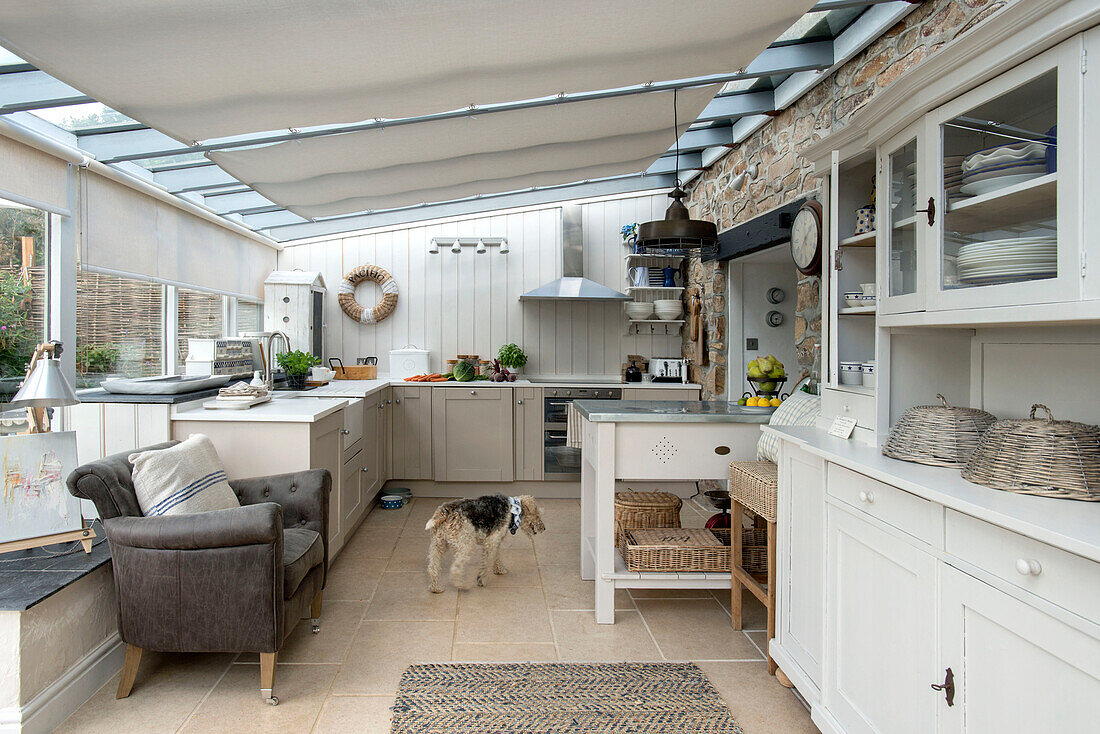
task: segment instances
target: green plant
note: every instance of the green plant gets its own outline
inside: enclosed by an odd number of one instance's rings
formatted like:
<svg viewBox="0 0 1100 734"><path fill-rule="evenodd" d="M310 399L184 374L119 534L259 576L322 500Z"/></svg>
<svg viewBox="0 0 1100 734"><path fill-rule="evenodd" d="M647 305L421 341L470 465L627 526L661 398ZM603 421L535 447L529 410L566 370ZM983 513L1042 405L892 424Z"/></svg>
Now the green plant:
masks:
<svg viewBox="0 0 1100 734"><path fill-rule="evenodd" d="M277 364L285 370L288 375L304 375L308 373L311 367L320 364L321 360L312 356L312 355L299 350L278 354L276 358Z"/></svg>
<svg viewBox="0 0 1100 734"><path fill-rule="evenodd" d="M31 287L23 281L18 272L5 269L0 271L0 376L22 376L39 338L29 320L28 305L31 298Z"/></svg>
<svg viewBox="0 0 1100 734"><path fill-rule="evenodd" d="M528 359L522 349L515 344L504 344L498 351L498 358L502 366L517 368L522 368L527 363Z"/></svg>
<svg viewBox="0 0 1100 734"><path fill-rule="evenodd" d="M110 372L119 356L119 350L111 344L101 346L83 345L77 349L76 358L76 367L78 372L82 374L105 374Z"/></svg>

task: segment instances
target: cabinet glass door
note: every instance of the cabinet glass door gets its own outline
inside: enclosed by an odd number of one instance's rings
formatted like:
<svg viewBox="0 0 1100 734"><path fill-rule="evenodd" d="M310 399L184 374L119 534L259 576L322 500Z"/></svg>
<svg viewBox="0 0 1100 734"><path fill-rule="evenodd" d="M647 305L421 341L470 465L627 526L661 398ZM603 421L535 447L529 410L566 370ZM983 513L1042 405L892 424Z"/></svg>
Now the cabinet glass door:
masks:
<svg viewBox="0 0 1100 734"><path fill-rule="evenodd" d="M1049 54L994 80L944 108L936 118L939 153L936 204L944 209L935 228L937 264L936 306L950 308L1024 304L1076 298L1079 285L1069 282L1070 273L1078 271L1076 249L1065 246L1075 237L1064 229L1071 216L1060 216L1067 201L1061 189L1075 178L1077 165L1068 161L1066 153L1074 149L1075 123L1066 120L1067 90L1057 56Z"/></svg>
<svg viewBox="0 0 1100 734"><path fill-rule="evenodd" d="M919 225L924 219L922 196L926 196L921 172L922 140L917 133L918 123L880 148L879 178L887 183L878 187L878 218L885 226L880 228L878 246L884 253L879 259L879 313L897 313L922 310L924 306L924 254L922 250L926 228Z"/></svg>

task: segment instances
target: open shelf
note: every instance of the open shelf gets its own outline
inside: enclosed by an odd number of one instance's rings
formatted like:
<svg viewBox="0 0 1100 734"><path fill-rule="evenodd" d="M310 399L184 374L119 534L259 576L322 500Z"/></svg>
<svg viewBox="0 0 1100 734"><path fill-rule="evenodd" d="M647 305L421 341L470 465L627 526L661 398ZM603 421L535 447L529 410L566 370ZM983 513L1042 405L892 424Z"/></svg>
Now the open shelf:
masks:
<svg viewBox="0 0 1100 734"><path fill-rule="evenodd" d="M642 286L631 286L626 289L628 294L636 293L646 293L664 291L674 291L678 293L684 290L684 286L668 287Z"/></svg>
<svg viewBox="0 0 1100 734"><path fill-rule="evenodd" d="M659 319L647 319L635 320L631 319L628 323L632 324L683 324L687 320L681 319L673 319L669 320Z"/></svg>
<svg viewBox="0 0 1100 734"><path fill-rule="evenodd" d="M877 306L862 306L860 307L847 307L838 309L838 315L874 315L877 311Z"/></svg>
<svg viewBox="0 0 1100 734"><path fill-rule="evenodd" d="M829 386L833 389L854 394L872 396L875 394L875 388L871 387L865 387L861 385L847 385L838 383L835 385Z"/></svg>
<svg viewBox="0 0 1100 734"><path fill-rule="evenodd" d="M844 247L875 247L877 231L873 231L854 235L850 237L840 240L839 246Z"/></svg>
<svg viewBox="0 0 1100 734"><path fill-rule="evenodd" d="M627 263L642 261L680 262L684 260L686 256L678 255L637 254L630 253L623 256Z"/></svg>
<svg viewBox="0 0 1100 734"><path fill-rule="evenodd" d="M898 230L911 228L916 224L917 215L914 215L898 220L893 223L893 229Z"/></svg>
<svg viewBox="0 0 1100 734"><path fill-rule="evenodd" d="M1043 176L981 195L957 201L948 206L952 229L975 230L992 226L998 228L1026 222L1034 222L1039 218L1044 218L1042 212L1050 212L1045 218L1052 219L1056 216L1057 196L1057 173L1050 173Z"/></svg>
<svg viewBox="0 0 1100 734"><path fill-rule="evenodd" d="M663 335L670 336L678 335L682 327L686 320L682 319L667 320L657 319L647 319L643 320L628 320L627 335Z"/></svg>

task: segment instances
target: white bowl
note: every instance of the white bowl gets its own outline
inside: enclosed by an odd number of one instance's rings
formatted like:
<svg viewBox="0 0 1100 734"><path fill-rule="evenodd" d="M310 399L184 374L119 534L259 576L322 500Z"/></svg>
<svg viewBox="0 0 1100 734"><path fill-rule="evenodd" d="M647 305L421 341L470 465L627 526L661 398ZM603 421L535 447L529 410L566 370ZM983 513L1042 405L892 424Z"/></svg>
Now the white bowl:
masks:
<svg viewBox="0 0 1100 734"><path fill-rule="evenodd" d="M675 311L669 310L663 310L657 309L656 314L657 318L663 320L678 320L682 314L682 310Z"/></svg>
<svg viewBox="0 0 1100 734"><path fill-rule="evenodd" d="M844 370L842 369L839 374L839 383L843 385L861 385L863 380L863 374L859 371Z"/></svg>
<svg viewBox="0 0 1100 734"><path fill-rule="evenodd" d="M654 312L654 304L647 302L632 302L626 304L625 309L626 313L631 320L642 320L650 318Z"/></svg>
<svg viewBox="0 0 1100 734"><path fill-rule="evenodd" d="M655 308L659 309L663 307L676 307L682 309L683 305L682 301L679 299L658 299L653 301Z"/></svg>

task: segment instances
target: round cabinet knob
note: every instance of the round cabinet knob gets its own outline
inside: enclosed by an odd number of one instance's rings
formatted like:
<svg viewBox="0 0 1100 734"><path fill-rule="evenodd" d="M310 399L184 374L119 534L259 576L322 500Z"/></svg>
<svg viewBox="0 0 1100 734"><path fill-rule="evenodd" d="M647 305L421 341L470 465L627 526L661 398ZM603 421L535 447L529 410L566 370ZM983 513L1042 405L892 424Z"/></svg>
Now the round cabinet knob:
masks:
<svg viewBox="0 0 1100 734"><path fill-rule="evenodd" d="M386 403L387 405L392 403L392 400L388 399L387 398Z"/></svg>
<svg viewBox="0 0 1100 734"><path fill-rule="evenodd" d="M517 405L521 405L523 404L523 400L521 399L517 399Z"/></svg>
<svg viewBox="0 0 1100 734"><path fill-rule="evenodd" d="M379 403L378 408L379 410L384 409L385 405L384 403Z"/></svg>
<svg viewBox="0 0 1100 734"><path fill-rule="evenodd" d="M341 429L341 433L344 435L348 435L350 434L350 430L348 429Z"/></svg>
<svg viewBox="0 0 1100 734"><path fill-rule="evenodd" d="M360 471L366 473L370 471L369 470L367 467L362 467Z"/></svg>
<svg viewBox="0 0 1100 734"><path fill-rule="evenodd" d="M858 496L860 500L869 504L874 502L874 492L860 491Z"/></svg>
<svg viewBox="0 0 1100 734"><path fill-rule="evenodd" d="M399 398L398 397L395 401L396 404L400 404L401 403L401 399Z"/></svg>
<svg viewBox="0 0 1100 734"><path fill-rule="evenodd" d="M850 406L846 405L844 407L844 412L846 413L850 412Z"/></svg>
<svg viewBox="0 0 1100 734"><path fill-rule="evenodd" d="M554 396L557 396L557 390L554 390L550 393Z"/></svg>
<svg viewBox="0 0 1100 734"><path fill-rule="evenodd" d="M476 391L475 390L471 390L470 393L472 395L476 395Z"/></svg>
<svg viewBox="0 0 1100 734"><path fill-rule="evenodd" d="M1029 559L1019 558L1016 562L1016 570L1022 575L1032 575L1037 576L1041 574L1042 570L1041 564L1036 559Z"/></svg>

